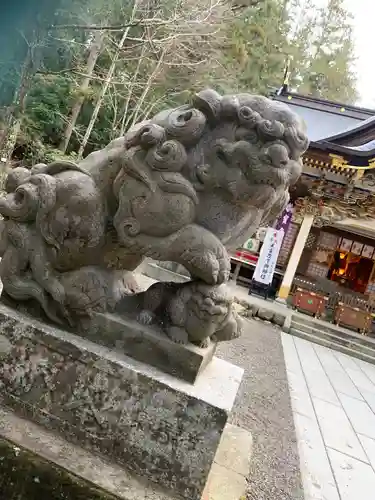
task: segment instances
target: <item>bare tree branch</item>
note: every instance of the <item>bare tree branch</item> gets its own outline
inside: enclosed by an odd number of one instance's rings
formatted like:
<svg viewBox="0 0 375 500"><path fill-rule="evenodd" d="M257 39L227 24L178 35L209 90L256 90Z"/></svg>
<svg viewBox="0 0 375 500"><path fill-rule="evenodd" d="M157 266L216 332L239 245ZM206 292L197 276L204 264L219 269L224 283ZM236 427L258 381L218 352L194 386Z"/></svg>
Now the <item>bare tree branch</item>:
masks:
<svg viewBox="0 0 375 500"><path fill-rule="evenodd" d="M102 31L106 31L121 32L128 28L134 27L141 26L147 27L148 25L153 26L162 26L168 23L162 19L152 18L150 19L133 21L125 24L113 26L89 25L81 25L77 24L55 25L50 26L49 29L55 29L53 30L64 29L72 29L92 31L98 30Z"/></svg>

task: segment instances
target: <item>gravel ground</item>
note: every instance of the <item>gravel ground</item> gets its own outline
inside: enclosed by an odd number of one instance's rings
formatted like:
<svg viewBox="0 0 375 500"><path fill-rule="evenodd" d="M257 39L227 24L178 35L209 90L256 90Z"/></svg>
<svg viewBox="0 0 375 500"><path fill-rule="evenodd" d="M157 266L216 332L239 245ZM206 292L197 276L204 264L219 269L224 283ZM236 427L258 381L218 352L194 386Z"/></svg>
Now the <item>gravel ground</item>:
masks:
<svg viewBox="0 0 375 500"><path fill-rule="evenodd" d="M280 334L280 330L259 321L246 321L246 327L242 337L229 343L224 343L219 347L217 355L245 369L244 377L239 391L231 418L232 423L252 432L253 439L253 450L251 468L248 479L247 500L304 500L301 484L299 460L287 379Z"/></svg>

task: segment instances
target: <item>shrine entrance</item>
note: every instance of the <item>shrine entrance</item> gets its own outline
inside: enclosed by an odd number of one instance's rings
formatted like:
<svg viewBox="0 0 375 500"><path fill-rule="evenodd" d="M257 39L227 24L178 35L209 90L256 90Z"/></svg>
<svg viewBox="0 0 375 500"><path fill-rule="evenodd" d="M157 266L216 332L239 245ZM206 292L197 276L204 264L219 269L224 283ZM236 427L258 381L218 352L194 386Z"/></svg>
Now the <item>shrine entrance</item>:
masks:
<svg viewBox="0 0 375 500"><path fill-rule="evenodd" d="M334 253L330 267L326 277L343 287L362 294L366 293L367 287L371 278L374 266L374 261L371 259L353 254L350 252L343 252L337 249Z"/></svg>

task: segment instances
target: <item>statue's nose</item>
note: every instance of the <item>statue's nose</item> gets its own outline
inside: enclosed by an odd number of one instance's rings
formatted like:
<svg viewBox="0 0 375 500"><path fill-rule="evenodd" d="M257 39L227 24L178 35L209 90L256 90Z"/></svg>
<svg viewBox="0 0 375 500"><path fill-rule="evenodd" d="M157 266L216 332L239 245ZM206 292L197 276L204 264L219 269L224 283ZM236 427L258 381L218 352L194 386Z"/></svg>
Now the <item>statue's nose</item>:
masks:
<svg viewBox="0 0 375 500"><path fill-rule="evenodd" d="M284 168L288 165L289 161L289 157L287 149L283 145L279 144L273 144L267 148L266 153L271 162L274 167Z"/></svg>

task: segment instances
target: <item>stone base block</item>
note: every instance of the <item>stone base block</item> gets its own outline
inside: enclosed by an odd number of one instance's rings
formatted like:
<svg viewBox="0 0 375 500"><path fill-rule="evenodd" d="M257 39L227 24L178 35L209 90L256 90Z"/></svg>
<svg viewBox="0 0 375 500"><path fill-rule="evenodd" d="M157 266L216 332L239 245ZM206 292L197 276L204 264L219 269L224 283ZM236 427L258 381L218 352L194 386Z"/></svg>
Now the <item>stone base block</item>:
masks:
<svg viewBox="0 0 375 500"><path fill-rule="evenodd" d="M134 320L123 318L116 314L97 314L93 315L89 328L82 334L88 339L110 348L114 348L120 352L137 360L151 365L169 374L189 382L194 383L197 377L206 367L213 357L217 345L212 342L208 348L200 348L192 344L182 345L171 341L159 327L143 325Z"/></svg>
<svg viewBox="0 0 375 500"><path fill-rule="evenodd" d="M113 464L49 431L34 423L19 417L11 411L0 406L0 456L4 459L0 460L0 498L8 500L29 500L37 498L52 500L60 500L64 498L71 500L177 500L181 497L144 479L131 474L118 465ZM224 430L201 500L239 500L245 498L246 488L246 479L249 473L252 441L250 433L228 423Z"/></svg>
<svg viewBox="0 0 375 500"><path fill-rule="evenodd" d="M64 439L34 423L19 417L4 407L0 407L0 456L4 458L0 462L0 498L6 500L29 500L39 498L45 500L175 500L179 498L145 479L131 474L118 465L109 462L77 445L69 443Z"/></svg>
<svg viewBox="0 0 375 500"><path fill-rule="evenodd" d="M154 368L81 338L32 319L0 304L0 395L3 403L19 414L56 432L70 441L102 455L130 471L161 485L190 500L200 500L229 413L231 409L243 374L243 370L215 357L194 385L163 373Z"/></svg>
<svg viewBox="0 0 375 500"><path fill-rule="evenodd" d="M45 498L49 500L59 500L63 498L68 498L71 500L82 500L85 498L92 500L115 500L115 496L109 495L104 491L100 491L71 474L32 454L21 448L15 446L10 442L0 439L0 453L1 457L0 466L0 498L8 500L27 500L39 498Z"/></svg>

